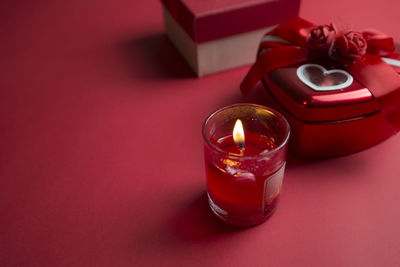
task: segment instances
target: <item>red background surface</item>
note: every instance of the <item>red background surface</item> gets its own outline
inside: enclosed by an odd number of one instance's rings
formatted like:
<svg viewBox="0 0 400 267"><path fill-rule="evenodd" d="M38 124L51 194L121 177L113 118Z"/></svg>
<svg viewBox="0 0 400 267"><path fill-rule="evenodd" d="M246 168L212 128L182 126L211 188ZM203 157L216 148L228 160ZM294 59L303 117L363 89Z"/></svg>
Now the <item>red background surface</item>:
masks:
<svg viewBox="0 0 400 267"><path fill-rule="evenodd" d="M285 177L281 202L277 212L269 221L256 227L240 230L224 225L211 215L206 204L201 129L204 118L213 111L225 105L241 101L238 86L247 71L245 67L197 80L168 40L164 37L160 3L156 1L110 1L96 0L44 1L3 1L0 15L0 266L358 266L400 266L400 163L400 134L364 152L334 159L317 161L303 161L290 158ZM333 21L342 26L353 25L357 28L374 27L400 39L398 27L399 1L330 1L304 0L301 7L301 16L317 23Z"/></svg>

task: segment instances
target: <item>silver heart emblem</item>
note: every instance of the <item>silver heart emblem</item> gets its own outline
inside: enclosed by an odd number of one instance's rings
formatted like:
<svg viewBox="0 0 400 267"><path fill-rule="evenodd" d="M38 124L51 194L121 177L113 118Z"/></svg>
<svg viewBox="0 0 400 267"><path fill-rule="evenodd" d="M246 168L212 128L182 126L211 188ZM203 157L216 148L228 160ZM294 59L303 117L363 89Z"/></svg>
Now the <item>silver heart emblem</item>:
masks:
<svg viewBox="0 0 400 267"><path fill-rule="evenodd" d="M349 86L353 83L353 79L352 75L347 72L343 70L338 69L326 70L323 66L316 64L304 64L297 68L297 76L301 81L312 89L316 91L330 91L337 90L345 88Z"/></svg>

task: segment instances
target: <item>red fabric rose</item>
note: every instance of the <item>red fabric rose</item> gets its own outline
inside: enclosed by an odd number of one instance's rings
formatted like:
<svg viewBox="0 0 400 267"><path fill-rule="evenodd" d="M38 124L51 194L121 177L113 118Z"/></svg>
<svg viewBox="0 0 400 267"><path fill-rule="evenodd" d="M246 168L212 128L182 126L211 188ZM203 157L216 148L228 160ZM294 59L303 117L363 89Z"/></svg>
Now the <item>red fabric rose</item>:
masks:
<svg viewBox="0 0 400 267"><path fill-rule="evenodd" d="M308 45L309 43L310 48L318 50L325 50L329 49L335 40L337 31L335 26L331 23L330 25L323 25L317 26L311 30L311 31L307 39Z"/></svg>
<svg viewBox="0 0 400 267"><path fill-rule="evenodd" d="M335 60L341 61L345 61L349 60L354 61L359 59L363 57L367 50L367 42L361 33L353 31L347 31L336 38L335 42L330 48L328 53L331 58Z"/></svg>

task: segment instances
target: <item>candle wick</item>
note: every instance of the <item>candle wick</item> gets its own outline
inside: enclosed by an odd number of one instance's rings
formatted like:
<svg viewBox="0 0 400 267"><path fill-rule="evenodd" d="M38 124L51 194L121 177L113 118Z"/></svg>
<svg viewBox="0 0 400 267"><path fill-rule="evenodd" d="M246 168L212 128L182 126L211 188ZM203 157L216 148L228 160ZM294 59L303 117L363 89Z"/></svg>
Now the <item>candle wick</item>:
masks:
<svg viewBox="0 0 400 267"><path fill-rule="evenodd" d="M238 142L238 147L239 145L240 149L244 149L244 143L242 142Z"/></svg>

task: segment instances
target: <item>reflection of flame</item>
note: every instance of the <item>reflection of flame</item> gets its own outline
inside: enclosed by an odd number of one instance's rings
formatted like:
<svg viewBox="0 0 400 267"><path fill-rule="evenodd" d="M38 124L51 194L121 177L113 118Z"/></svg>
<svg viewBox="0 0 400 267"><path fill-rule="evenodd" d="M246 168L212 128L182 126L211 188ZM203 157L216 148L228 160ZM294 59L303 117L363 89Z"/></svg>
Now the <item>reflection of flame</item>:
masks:
<svg viewBox="0 0 400 267"><path fill-rule="evenodd" d="M238 161L234 161L230 159L224 159L222 160L223 164L224 164L230 167L238 166L239 164L239 162Z"/></svg>
<svg viewBox="0 0 400 267"><path fill-rule="evenodd" d="M243 148L245 140L244 133L244 131L242 123L240 119L237 119L233 130L233 138L235 143L242 148Z"/></svg>

